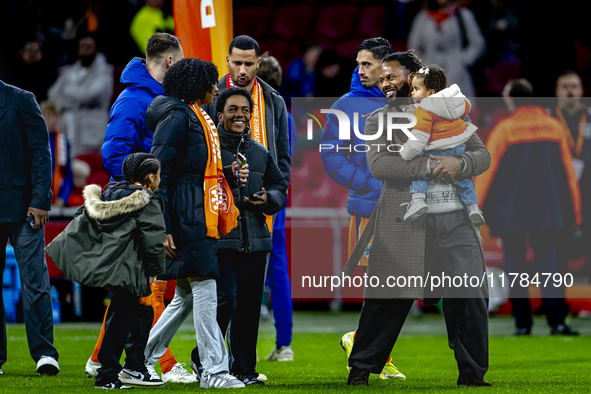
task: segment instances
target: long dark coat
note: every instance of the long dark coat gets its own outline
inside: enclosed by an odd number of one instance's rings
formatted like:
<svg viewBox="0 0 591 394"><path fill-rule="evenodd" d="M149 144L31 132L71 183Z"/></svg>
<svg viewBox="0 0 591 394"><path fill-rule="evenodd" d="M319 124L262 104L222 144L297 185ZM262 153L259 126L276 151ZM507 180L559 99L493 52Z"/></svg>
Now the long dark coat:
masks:
<svg viewBox="0 0 591 394"><path fill-rule="evenodd" d="M52 197L51 186L52 181L51 164L51 156L48 132L42 115L33 93L6 84L0 81L0 223L13 223L25 220L28 207L32 207L45 210L50 210Z"/></svg>
<svg viewBox="0 0 591 394"><path fill-rule="evenodd" d="M177 97L157 96L146 111L146 121L149 128L154 131L153 145L151 152L161 161L161 182L158 190L165 204L164 216L168 235L172 233L181 267L174 277L204 277L216 279L219 273L217 258L217 240L207 236L204 206L204 176L208 158L208 153L204 130L197 116L189 106Z"/></svg>
<svg viewBox="0 0 591 394"><path fill-rule="evenodd" d="M394 106L386 106L370 115L366 123L365 134L370 135L376 134L382 116L384 131L381 137L370 144L383 144L379 151L375 147L366 153L370 169L374 177L383 183L381 196L369 222L344 270L345 275L351 274L364 251L373 234L373 240L369 256L367 273L368 277L375 276L380 279L380 284L376 287L367 286L363 297L380 299L393 298L423 299L423 288L417 286L409 287L390 287L386 285L388 277L408 276L424 276L425 242L425 216L411 223L403 221L407 208L400 205L411 200L410 185L413 180L426 178L428 156L419 156L409 161L404 160L399 153L391 153L384 147L393 144L404 144L409 138L400 130L394 129L391 141L386 139L387 112L402 112L401 108ZM461 176L465 178L479 175L488 169L490 162L490 155L475 133L466 143L466 152L460 155L466 164ZM399 123L407 123L401 119Z"/></svg>

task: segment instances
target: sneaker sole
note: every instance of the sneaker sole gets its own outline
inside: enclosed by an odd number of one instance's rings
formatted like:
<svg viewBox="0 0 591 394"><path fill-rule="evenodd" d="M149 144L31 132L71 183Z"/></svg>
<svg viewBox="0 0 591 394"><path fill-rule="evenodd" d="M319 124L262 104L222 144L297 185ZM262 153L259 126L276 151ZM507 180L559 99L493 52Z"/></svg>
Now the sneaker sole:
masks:
<svg viewBox="0 0 591 394"><path fill-rule="evenodd" d="M382 373L378 376L383 380L406 380L406 379L405 375L401 374L402 373L393 376L387 375L383 373Z"/></svg>
<svg viewBox="0 0 591 394"><path fill-rule="evenodd" d="M477 227L481 226L485 224L485 220L484 219L481 215L475 214L474 215L470 215L469 217L473 226L476 227Z"/></svg>
<svg viewBox="0 0 591 394"><path fill-rule="evenodd" d="M160 386L164 385L164 382L152 382L136 381L138 380L133 381L129 379L121 378L121 382L124 384L139 386Z"/></svg>
<svg viewBox="0 0 591 394"><path fill-rule="evenodd" d="M420 209L416 212L408 216L408 218L405 214L404 221L407 222L412 222L418 219L419 218L428 211L429 207L428 206Z"/></svg>
<svg viewBox="0 0 591 394"><path fill-rule="evenodd" d="M191 380L190 378L178 379L172 379L164 380L163 378L163 383L180 384L186 384L199 383L199 381L194 377L196 376L192 376L194 379Z"/></svg>
<svg viewBox="0 0 591 394"><path fill-rule="evenodd" d="M42 366L37 369L37 373L41 375L53 376L58 374L60 372L59 368L58 368L53 365L47 364Z"/></svg>

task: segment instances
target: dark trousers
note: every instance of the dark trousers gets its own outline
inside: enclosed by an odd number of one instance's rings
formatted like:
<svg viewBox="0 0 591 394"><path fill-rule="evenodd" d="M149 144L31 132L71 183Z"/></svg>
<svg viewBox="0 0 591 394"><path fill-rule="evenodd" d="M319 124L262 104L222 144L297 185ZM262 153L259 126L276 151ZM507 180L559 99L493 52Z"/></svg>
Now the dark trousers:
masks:
<svg viewBox="0 0 591 394"><path fill-rule="evenodd" d="M229 353L229 372L234 375L245 375L256 377L256 352L262 297L263 293L267 260L267 252L243 253L228 251L218 251L218 260L220 276L217 282L218 303L217 314L217 320L223 335L227 338ZM195 364L200 365L197 348L192 351L192 360Z"/></svg>
<svg viewBox="0 0 591 394"><path fill-rule="evenodd" d="M53 344L53 318L48 271L44 251L44 229L33 231L26 221L18 223L0 224L0 244L5 247L8 238L15 251L15 256L19 267L21 283L21 293L26 331L30 354L36 363L44 355L58 359L59 355ZM3 299L0 291L1 317L2 321L0 325L0 369L7 359L7 346L6 323ZM3 249L0 253L0 279L3 279L6 255Z"/></svg>
<svg viewBox="0 0 591 394"><path fill-rule="evenodd" d="M464 292L455 288L443 289L443 308L448 336L449 347L454 351L460 376L483 378L488 369L488 290L487 286ZM478 238L463 212L452 212L427 216L426 223L425 258L425 272L440 275L442 271L447 275L475 275L481 277L485 270L484 261ZM381 372L395 344L413 302L413 299L365 299L352 351L349 360L349 366L377 374Z"/></svg>
<svg viewBox="0 0 591 394"><path fill-rule="evenodd" d="M98 354L98 359L101 364L96 378L95 385L102 386L118 380L118 374L122 368L119 363L124 347L126 351L125 368L139 372L146 372L144 353L153 319L153 308L139 303L139 297L120 287L111 288L113 295L107 313L105 324L105 331L101 348Z"/></svg>
<svg viewBox="0 0 591 394"><path fill-rule="evenodd" d="M503 243L505 266L510 282L515 277L510 274L520 274L527 272L526 265L527 235L529 235L529 240L535 256L535 270L542 285L548 277L541 274L546 273L555 274L561 272L560 266L566 258L563 248L566 239L564 230L548 230L525 233L510 234L501 236ZM546 286L542 286L542 304L549 326L554 327L564 323L569 308L564 299L564 286L555 288L552 276ZM533 323L528 288L519 285L520 277L518 276L510 290L510 297L517 328L531 328ZM532 278L535 272L528 275Z"/></svg>

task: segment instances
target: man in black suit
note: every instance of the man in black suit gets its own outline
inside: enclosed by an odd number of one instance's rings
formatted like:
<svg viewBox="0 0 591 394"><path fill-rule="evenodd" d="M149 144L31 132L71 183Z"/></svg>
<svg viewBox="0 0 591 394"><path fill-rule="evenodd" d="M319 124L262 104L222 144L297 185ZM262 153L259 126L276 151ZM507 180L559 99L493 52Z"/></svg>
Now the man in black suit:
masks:
<svg viewBox="0 0 591 394"><path fill-rule="evenodd" d="M21 292L26 330L30 353L37 364L37 372L44 375L54 375L59 372L58 353L53 344L53 321L49 277L44 252L44 232L43 227L47 222L51 203L52 191L51 156L47 129L39 107L33 94L0 81L0 240L9 240L14 249L20 272L22 288ZM0 295L1 310L0 339L0 375L2 366L7 361L7 343L5 317L1 292ZM5 267L5 251L0 251L0 281ZM31 215L34 220L31 226L26 219Z"/></svg>

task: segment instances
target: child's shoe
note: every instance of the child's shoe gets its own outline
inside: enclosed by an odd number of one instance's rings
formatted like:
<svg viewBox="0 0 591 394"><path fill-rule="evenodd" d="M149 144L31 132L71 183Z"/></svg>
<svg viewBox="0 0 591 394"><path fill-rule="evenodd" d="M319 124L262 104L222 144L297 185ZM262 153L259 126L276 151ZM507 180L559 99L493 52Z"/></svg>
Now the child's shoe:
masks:
<svg viewBox="0 0 591 394"><path fill-rule="evenodd" d="M471 222L474 227L478 227L486 223L481 212L477 204L469 204L468 207L469 219L470 217Z"/></svg>
<svg viewBox="0 0 591 394"><path fill-rule="evenodd" d="M415 221L429 210L428 206L425 202L425 198L413 198L410 203L405 203L400 205L407 205L407 212L404 217L404 221L411 222Z"/></svg>

